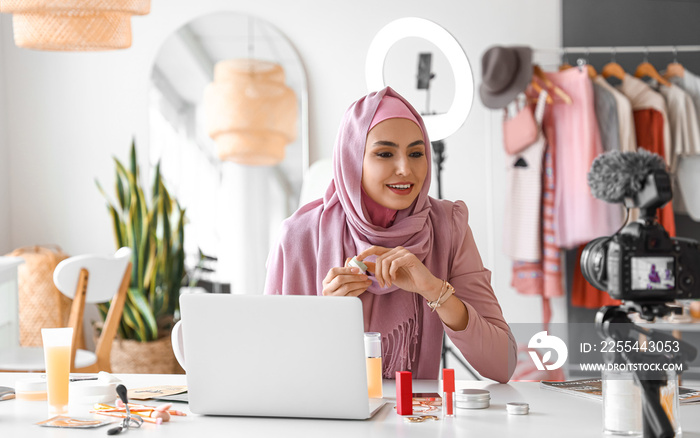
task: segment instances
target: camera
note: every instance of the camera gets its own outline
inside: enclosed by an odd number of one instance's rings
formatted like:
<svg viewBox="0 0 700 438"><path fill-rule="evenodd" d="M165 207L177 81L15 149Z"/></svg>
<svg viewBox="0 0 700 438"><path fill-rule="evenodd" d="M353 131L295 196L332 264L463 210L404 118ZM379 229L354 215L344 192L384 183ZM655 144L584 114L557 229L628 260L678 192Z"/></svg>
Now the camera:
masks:
<svg viewBox="0 0 700 438"><path fill-rule="evenodd" d="M684 238L671 238L661 224L656 221L656 211L672 198L670 179L668 173L662 169L656 169L649 173L643 181L643 187L632 196L624 198L624 205L629 208L640 208L640 220L626 225L612 236L597 238L587 244L582 253L580 263L583 276L593 286L608 293L613 298L625 301L632 301L642 305L649 304L664 303L680 299L700 298L700 248L697 241Z"/></svg>

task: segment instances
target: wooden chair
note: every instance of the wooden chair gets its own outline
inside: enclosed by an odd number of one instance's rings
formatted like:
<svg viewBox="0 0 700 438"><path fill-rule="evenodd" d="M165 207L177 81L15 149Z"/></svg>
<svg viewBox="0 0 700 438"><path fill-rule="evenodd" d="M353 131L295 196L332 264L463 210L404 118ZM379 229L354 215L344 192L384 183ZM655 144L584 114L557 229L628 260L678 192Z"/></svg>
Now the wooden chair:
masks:
<svg viewBox="0 0 700 438"><path fill-rule="evenodd" d="M120 248L113 256L82 255L68 258L59 263L54 272L53 280L59 290L73 300L68 326L73 328L73 338L71 356L71 372L85 373L104 371L111 372L110 361L111 348L121 319L131 276L131 248ZM75 348L82 332L85 303L99 303L111 300L112 302L94 352ZM43 348L18 347L0 352L0 371L41 372L45 370Z"/></svg>

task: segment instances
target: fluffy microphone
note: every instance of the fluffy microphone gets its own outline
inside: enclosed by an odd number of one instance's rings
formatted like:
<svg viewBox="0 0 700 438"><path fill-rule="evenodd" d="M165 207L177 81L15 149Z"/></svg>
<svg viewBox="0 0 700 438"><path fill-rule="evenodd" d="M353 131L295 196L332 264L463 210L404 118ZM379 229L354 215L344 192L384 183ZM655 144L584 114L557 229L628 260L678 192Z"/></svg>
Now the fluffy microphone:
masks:
<svg viewBox="0 0 700 438"><path fill-rule="evenodd" d="M625 198L634 198L644 187L648 176L655 171L665 171L666 166L663 158L656 154L647 151L642 148L635 152L626 152L614 151L606 152L596 157L591 166L591 170L588 174L588 183L595 198L611 203L623 203Z"/></svg>

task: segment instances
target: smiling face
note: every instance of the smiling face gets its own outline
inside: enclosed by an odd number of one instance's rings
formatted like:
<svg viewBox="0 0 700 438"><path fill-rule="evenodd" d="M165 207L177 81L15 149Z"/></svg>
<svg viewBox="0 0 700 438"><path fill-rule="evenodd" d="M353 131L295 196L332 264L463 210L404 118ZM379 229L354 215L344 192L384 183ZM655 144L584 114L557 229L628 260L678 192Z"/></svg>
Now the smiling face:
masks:
<svg viewBox="0 0 700 438"><path fill-rule="evenodd" d="M400 118L390 118L379 123L371 129L367 136L363 161L362 186L365 191L375 202L390 209L401 210L409 207L418 196L427 176L428 164L426 157L426 148L421 129L411 120Z"/></svg>

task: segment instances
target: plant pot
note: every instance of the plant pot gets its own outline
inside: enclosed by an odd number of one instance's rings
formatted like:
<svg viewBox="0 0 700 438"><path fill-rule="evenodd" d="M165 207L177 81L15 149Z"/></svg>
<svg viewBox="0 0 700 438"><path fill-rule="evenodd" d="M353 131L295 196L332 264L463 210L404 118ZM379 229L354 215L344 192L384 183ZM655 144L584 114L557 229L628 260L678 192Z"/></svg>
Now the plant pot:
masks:
<svg viewBox="0 0 700 438"><path fill-rule="evenodd" d="M174 355L172 348L170 334L157 340L149 342L141 342L134 340L127 340L116 338L113 342L111 353L111 367L113 373L138 374L185 374L184 370L181 368Z"/></svg>

